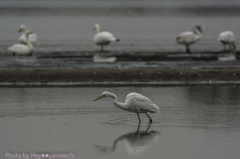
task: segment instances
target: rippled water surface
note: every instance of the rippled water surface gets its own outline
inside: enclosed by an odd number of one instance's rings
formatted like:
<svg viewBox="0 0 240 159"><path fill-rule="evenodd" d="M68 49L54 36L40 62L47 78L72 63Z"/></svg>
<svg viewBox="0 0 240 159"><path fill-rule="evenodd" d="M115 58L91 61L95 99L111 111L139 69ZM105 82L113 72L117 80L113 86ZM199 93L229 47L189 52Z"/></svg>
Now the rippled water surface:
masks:
<svg viewBox="0 0 240 159"><path fill-rule="evenodd" d="M41 154L70 153L75 154L75 158L89 158L93 159L106 158L138 158L142 159L151 158L180 159L193 158L197 159L208 158L226 159L227 158L235 159L239 158L240 136L240 91L239 87L233 86L184 86L180 87L136 87L82 88L78 87L56 88L1 88L0 121L1 132L0 145L0 154L1 158L5 158L6 153L19 154L27 154L36 153ZM138 92L148 97L155 103L161 107L161 114L150 114L153 120L151 125L148 124L148 118L143 114L141 114L142 123L138 129L138 120L136 114L123 111L115 107L110 98L105 98L92 103L92 100L99 96L105 90L116 93L120 101L124 101L126 94L132 92Z"/></svg>

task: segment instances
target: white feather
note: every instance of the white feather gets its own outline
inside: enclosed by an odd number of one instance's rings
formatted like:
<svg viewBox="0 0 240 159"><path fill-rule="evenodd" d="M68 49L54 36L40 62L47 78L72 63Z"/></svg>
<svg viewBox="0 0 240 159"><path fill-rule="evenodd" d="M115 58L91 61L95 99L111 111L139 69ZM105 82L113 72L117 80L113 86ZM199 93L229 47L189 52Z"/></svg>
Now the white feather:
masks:
<svg viewBox="0 0 240 159"><path fill-rule="evenodd" d="M27 44L27 42L26 35L29 30L30 29L27 29L25 25L21 25L19 29L20 32L23 32L21 36L20 36L18 40L19 40L20 43ZM37 35L35 34L30 34L28 37L31 42L31 43L35 43L37 40Z"/></svg>
<svg viewBox="0 0 240 159"><path fill-rule="evenodd" d="M218 40L226 43L230 43L235 41L235 36L233 32L231 31L224 31L220 33L218 39Z"/></svg>
<svg viewBox="0 0 240 159"><path fill-rule="evenodd" d="M28 44L15 44L9 47L7 50L15 54L24 55L28 55L32 53L34 48L33 47L32 43L31 42L27 37L28 35L29 37L30 33L29 31L26 35L26 42Z"/></svg>
<svg viewBox="0 0 240 159"><path fill-rule="evenodd" d="M119 39L115 38L113 34L107 31L102 31L101 33L99 24L95 24L95 27L94 27L96 31L96 33L93 38L94 43L101 46L101 50L103 50L104 45L108 45L111 42L115 41L119 41Z"/></svg>
<svg viewBox="0 0 240 159"><path fill-rule="evenodd" d="M140 113L145 112L156 113L160 113L160 108L155 104L148 98L140 94L136 93L131 93L129 94L128 94L126 98L125 103L127 103L131 111L135 112L136 111Z"/></svg>

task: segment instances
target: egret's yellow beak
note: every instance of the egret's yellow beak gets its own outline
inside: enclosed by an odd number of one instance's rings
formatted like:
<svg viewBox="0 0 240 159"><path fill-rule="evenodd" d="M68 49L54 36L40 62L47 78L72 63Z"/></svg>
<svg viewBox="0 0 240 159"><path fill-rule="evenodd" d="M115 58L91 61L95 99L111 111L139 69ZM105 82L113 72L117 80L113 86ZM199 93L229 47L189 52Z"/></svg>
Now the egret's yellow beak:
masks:
<svg viewBox="0 0 240 159"><path fill-rule="evenodd" d="M22 30L22 28L20 28L18 32L21 32Z"/></svg>
<svg viewBox="0 0 240 159"><path fill-rule="evenodd" d="M99 99L100 99L105 95L101 95L101 96L92 101L93 102Z"/></svg>

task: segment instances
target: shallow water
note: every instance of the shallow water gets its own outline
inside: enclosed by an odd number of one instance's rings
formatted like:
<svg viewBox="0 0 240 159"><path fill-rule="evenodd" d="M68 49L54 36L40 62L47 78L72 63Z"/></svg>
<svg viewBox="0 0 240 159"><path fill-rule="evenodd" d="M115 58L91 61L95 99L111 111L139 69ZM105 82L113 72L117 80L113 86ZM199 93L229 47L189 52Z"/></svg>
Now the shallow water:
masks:
<svg viewBox="0 0 240 159"><path fill-rule="evenodd" d="M17 154L21 155L34 153L39 154L56 154L71 153L75 155L75 158L120 158L162 158L171 159L176 158L180 159L193 158L214 158L223 159L228 158L235 159L239 158L240 136L240 111L239 107L240 95L240 87L230 86L194 86L172 87L125 87L93 88L70 87L64 88L1 88L0 123L1 130L0 147L0 154L4 159L6 153ZM141 114L142 123L137 133L138 121L136 114L123 111L115 107L109 98L91 102L105 90L116 93L120 101L124 101L126 94L132 92L138 92L148 97L155 103L161 107L161 114L150 114L153 120L151 125L148 124L148 118L143 114Z"/></svg>

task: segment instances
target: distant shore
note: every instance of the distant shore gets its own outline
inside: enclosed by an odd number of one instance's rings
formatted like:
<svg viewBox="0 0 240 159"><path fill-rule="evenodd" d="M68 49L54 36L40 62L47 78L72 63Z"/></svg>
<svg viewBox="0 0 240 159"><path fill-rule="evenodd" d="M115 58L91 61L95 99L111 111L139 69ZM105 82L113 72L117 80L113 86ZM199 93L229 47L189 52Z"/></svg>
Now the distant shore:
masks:
<svg viewBox="0 0 240 159"><path fill-rule="evenodd" d="M201 5L203 6L78 6L58 7L36 6L29 7L19 6L14 6L16 7L10 6L0 7L0 13L3 17L3 15L34 16L43 16L47 15L56 16L75 16L73 15L80 16L119 16L135 16L139 17L148 16L155 16L159 17L170 16L197 17L195 16L212 17L240 16L240 6L220 6L222 5L216 6L207 6Z"/></svg>

